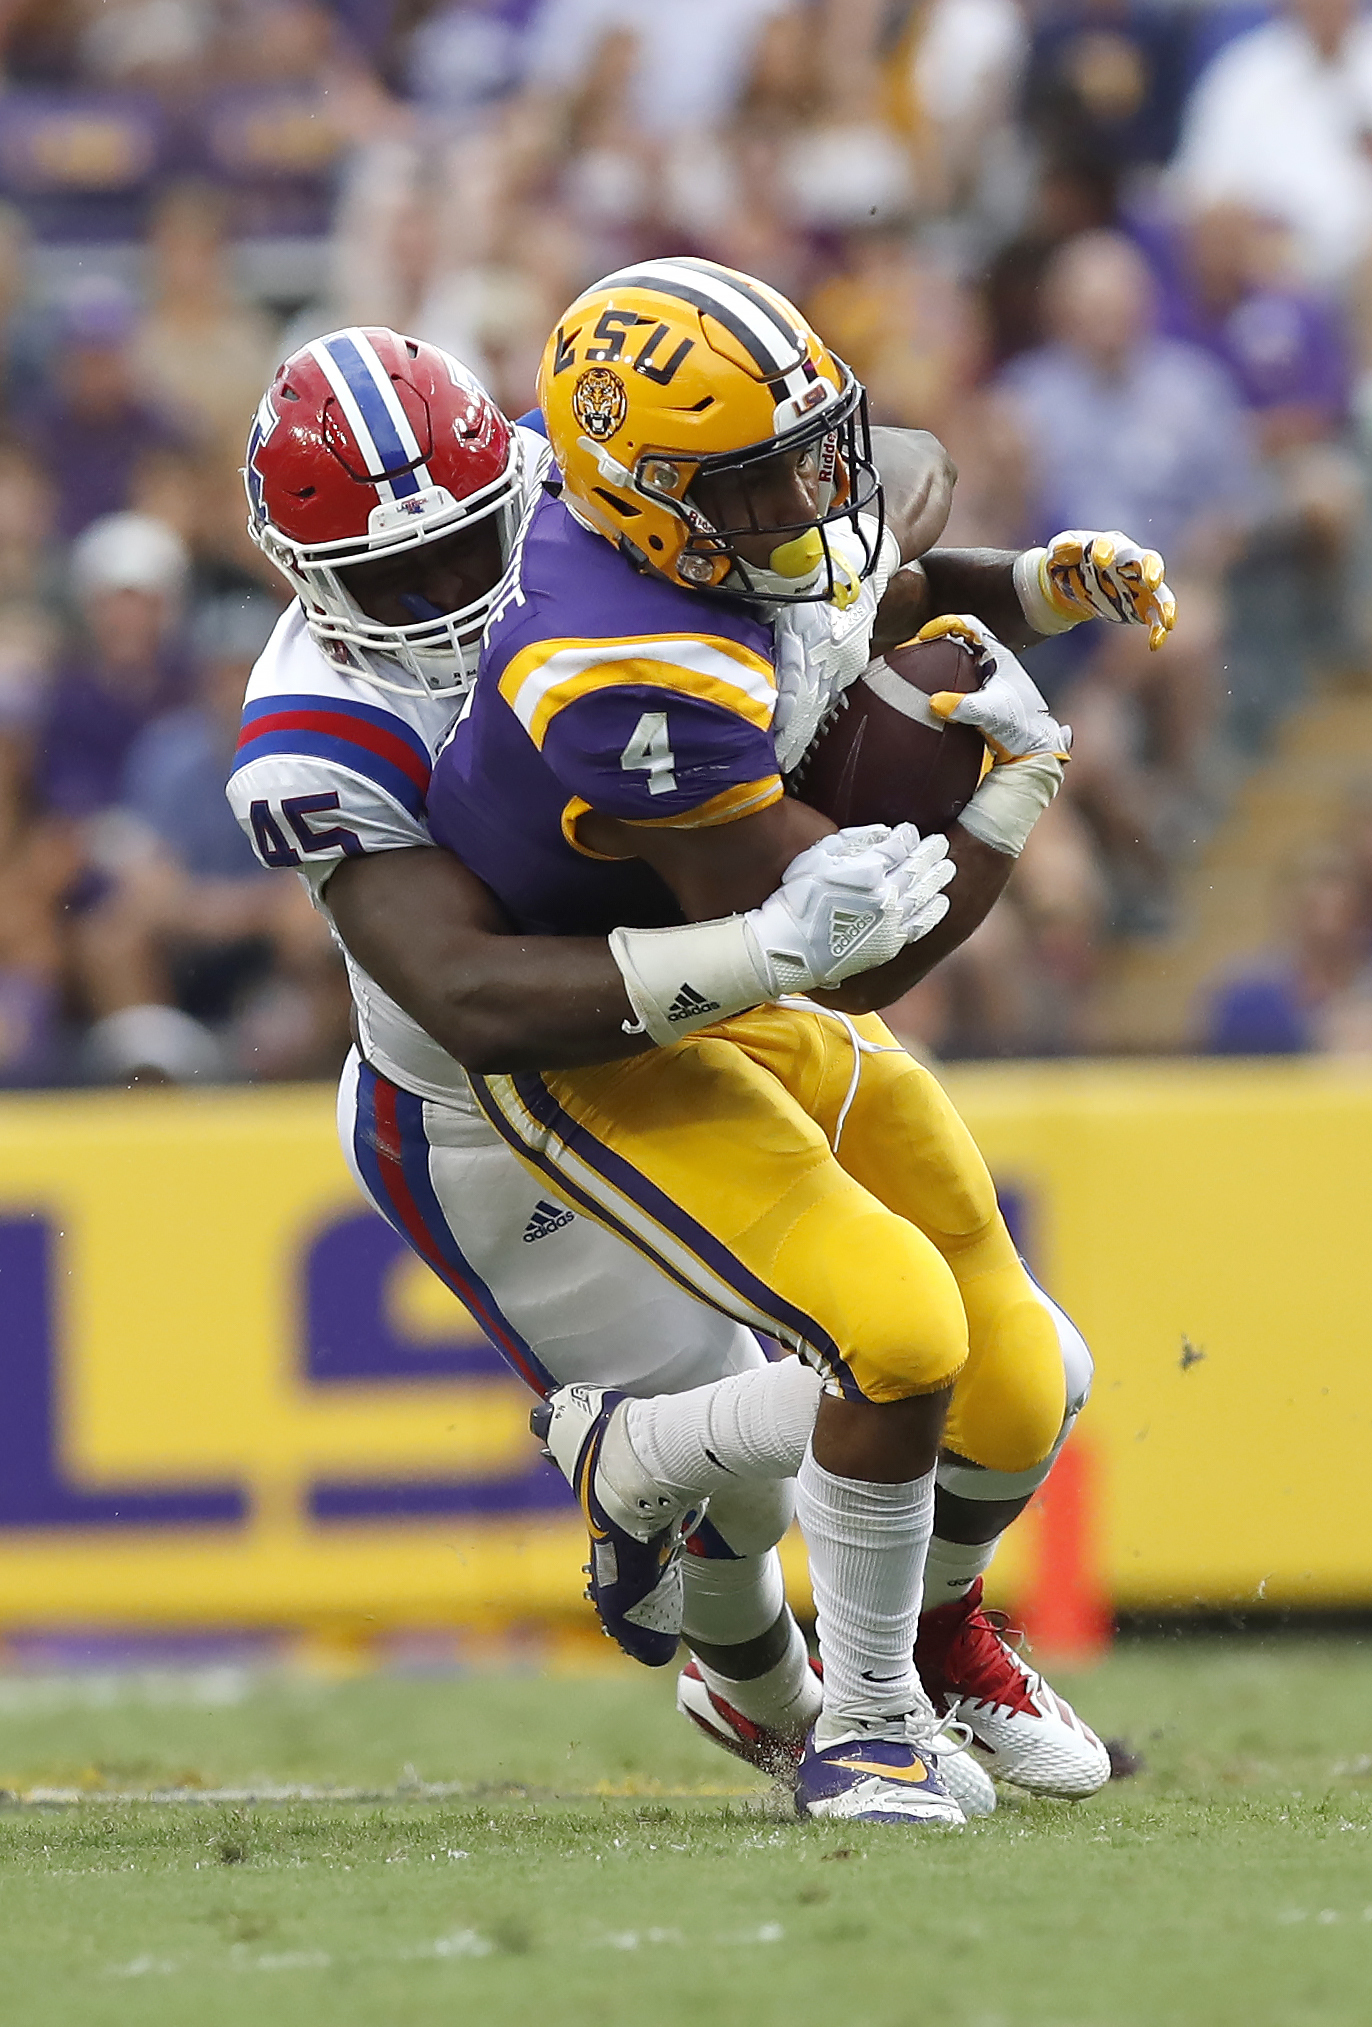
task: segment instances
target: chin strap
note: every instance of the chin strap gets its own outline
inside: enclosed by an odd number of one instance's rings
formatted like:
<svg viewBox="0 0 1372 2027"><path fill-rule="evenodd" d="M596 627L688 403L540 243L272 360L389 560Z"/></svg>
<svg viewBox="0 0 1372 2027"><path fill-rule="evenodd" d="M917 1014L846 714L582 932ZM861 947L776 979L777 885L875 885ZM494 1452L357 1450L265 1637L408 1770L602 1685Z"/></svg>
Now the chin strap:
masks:
<svg viewBox="0 0 1372 2027"><path fill-rule="evenodd" d="M621 463L602 445L584 435L578 439L579 448L592 457L601 476L611 483L636 492L638 488L633 471Z"/></svg>

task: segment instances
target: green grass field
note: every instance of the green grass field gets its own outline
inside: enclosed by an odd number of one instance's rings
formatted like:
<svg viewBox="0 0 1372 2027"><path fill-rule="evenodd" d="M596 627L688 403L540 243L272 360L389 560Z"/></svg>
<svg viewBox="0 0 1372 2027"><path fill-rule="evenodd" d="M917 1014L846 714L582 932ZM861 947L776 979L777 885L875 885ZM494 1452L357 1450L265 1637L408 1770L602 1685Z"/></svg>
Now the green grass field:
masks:
<svg viewBox="0 0 1372 2027"><path fill-rule="evenodd" d="M428 2027L428 2023L548 2023L548 2027L765 2027L787 2021L881 2027L1359 2027L1372 2023L1372 1644L1246 1641L1125 1646L1090 1679L1067 1684L1100 1730L1130 1738L1147 1767L1082 1806L1004 1801L998 1816L955 1837L796 1824L776 1797L691 1733L672 1711L670 1671L563 1680L256 1677L0 1679L0 1904L0 2022L22 2027ZM182 1803L118 1800L118 1791L342 1784L374 1798ZM86 1791L81 1801L21 1801L34 1789Z"/></svg>

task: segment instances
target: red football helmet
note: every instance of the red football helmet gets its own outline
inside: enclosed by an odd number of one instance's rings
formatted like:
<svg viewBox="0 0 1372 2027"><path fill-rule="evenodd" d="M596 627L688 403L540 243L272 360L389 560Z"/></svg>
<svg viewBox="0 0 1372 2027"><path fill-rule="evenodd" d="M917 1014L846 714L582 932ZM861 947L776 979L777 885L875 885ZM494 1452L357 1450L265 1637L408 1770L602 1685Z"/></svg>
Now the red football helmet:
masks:
<svg viewBox="0 0 1372 2027"><path fill-rule="evenodd" d="M311 633L331 659L386 688L442 696L462 693L475 673L482 632L524 511L527 483L519 436L463 365L440 349L385 329L351 328L312 341L283 363L259 407L248 444L245 473L252 537L299 594ZM443 611L418 594L401 597L402 607L415 612L414 624L386 624L366 614L339 574L350 567L430 544L495 517L500 561L489 585L457 610ZM398 665L412 680L391 680L384 663Z"/></svg>

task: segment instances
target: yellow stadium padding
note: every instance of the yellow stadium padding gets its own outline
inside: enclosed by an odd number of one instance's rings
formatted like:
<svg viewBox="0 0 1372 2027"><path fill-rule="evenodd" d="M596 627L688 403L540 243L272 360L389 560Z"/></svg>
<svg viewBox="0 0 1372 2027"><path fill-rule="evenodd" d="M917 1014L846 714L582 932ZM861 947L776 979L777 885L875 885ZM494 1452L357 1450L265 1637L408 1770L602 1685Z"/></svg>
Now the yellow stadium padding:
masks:
<svg viewBox="0 0 1372 2027"><path fill-rule="evenodd" d="M584 1544L525 1428L529 1395L495 1363L458 1305L427 1284L356 1197L334 1141L332 1093L308 1090L24 1096L0 1102L0 1628L50 1625L491 1623L577 1611ZM945 1080L988 1157L1011 1222L1037 1273L1084 1329L1097 1357L1097 1387L1079 1438L1092 1446L1093 1558L1118 1608L1372 1603L1372 1361L1365 1342L1372 1308L1372 1070L1314 1063L999 1066L960 1070ZM994 1588L1003 1599L1033 1586L1036 1524L1032 1515L1002 1551Z"/></svg>

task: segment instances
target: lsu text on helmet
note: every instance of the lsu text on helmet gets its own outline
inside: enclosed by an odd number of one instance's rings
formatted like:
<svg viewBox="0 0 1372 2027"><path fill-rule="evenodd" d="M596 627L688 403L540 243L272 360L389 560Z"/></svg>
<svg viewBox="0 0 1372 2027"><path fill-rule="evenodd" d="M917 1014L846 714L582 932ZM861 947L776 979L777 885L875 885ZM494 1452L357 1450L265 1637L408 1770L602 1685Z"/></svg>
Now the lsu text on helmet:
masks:
<svg viewBox="0 0 1372 2027"><path fill-rule="evenodd" d="M538 391L567 503L582 521L614 543L636 565L690 589L785 602L850 601L879 551L882 507L862 387L786 299L765 284L710 261L685 258L647 261L615 272L578 297L563 317L544 350ZM780 526L758 521L748 495L766 461L809 448L818 459L818 500L812 517ZM734 473L749 517L735 526L716 526L700 507L700 481ZM767 564L760 566L738 553L739 541L775 538Z"/></svg>
<svg viewBox="0 0 1372 2027"><path fill-rule="evenodd" d="M299 594L311 633L331 659L387 689L444 696L464 691L475 672L481 637L525 507L524 462L518 435L461 363L438 348L381 328L350 328L314 340L287 359L261 401L249 439L245 472L251 536ZM465 535L475 545L460 604L446 611L416 591L399 591L399 608L414 615L411 622L382 621L365 612L346 576L355 566L398 557Z"/></svg>

